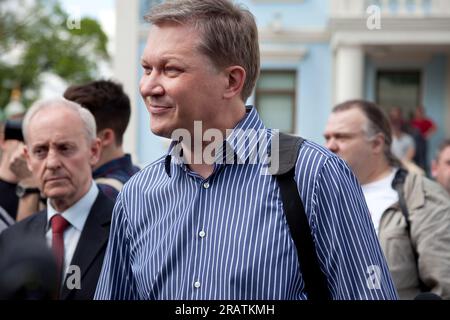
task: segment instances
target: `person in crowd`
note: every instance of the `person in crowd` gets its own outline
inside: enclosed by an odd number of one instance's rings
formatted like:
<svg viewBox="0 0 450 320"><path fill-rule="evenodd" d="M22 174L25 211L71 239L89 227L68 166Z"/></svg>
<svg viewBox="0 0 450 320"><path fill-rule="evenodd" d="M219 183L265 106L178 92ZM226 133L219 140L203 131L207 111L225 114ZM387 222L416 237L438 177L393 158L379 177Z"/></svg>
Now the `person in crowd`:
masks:
<svg viewBox="0 0 450 320"><path fill-rule="evenodd" d="M93 176L102 191L112 199L115 200L119 191L132 175L139 171L138 167L132 164L131 155L124 152L123 147L123 136L127 128L129 122L131 111L130 100L120 84L109 80L99 80L84 84L70 86L64 93L64 97L69 100L75 102L88 109L94 116L97 126L97 136L101 141L101 154L99 162L94 166Z"/></svg>
<svg viewBox="0 0 450 320"><path fill-rule="evenodd" d="M19 147L20 142L15 140L0 140L1 157L0 162L0 190L1 194L0 201L0 206L4 211L8 213L8 216L15 220L18 204L18 199L16 195L16 190L18 179L17 177L9 168L11 156L16 148Z"/></svg>
<svg viewBox="0 0 450 320"><path fill-rule="evenodd" d="M92 299L94 294L103 261L108 238L112 211L114 203L101 192L92 178L92 168L100 158L100 141L96 136L96 127L94 118L88 110L73 102L62 99L36 101L27 112L23 122L23 129L26 146L25 153L29 169L39 179L39 188L47 199L47 208L9 227L0 234L0 252L5 252L12 246L21 242L23 238L33 237L36 242L42 242L51 247L57 262L58 295L59 299Z"/></svg>
<svg viewBox="0 0 450 320"><path fill-rule="evenodd" d="M397 158L401 160L412 161L415 153L415 146L414 139L408 134L403 130L403 120L402 111L399 107L395 107L390 110L389 114L389 118L392 130L393 135L391 148L393 153Z"/></svg>
<svg viewBox="0 0 450 320"><path fill-rule="evenodd" d="M0 124L0 202L0 207L4 213L8 214L7 220L15 221L17 214L18 202L18 198L16 195L16 189L20 178L15 172L10 169L10 165L15 151L20 148L22 143L14 137L9 137L8 132L8 123Z"/></svg>
<svg viewBox="0 0 450 320"><path fill-rule="evenodd" d="M107 80L99 80L80 85L69 86L64 93L64 97L69 100L78 103L90 111L95 117L97 128L97 136L101 141L100 161L93 167L93 176L101 191L114 201L125 183L135 172L140 171L138 167L132 164L131 155L124 152L123 147L123 136L129 121L131 110L130 101L120 84ZM19 221L33 214L43 208L42 197L39 193L38 182L30 173L23 169L25 162L24 148L18 148L11 160L11 170L20 176L19 184L21 188L17 194L20 198L17 213L17 220Z"/></svg>
<svg viewBox="0 0 450 320"><path fill-rule="evenodd" d="M429 163L427 158L428 154L428 142L432 135L436 132L437 128L433 120L427 117L423 106L418 106L415 111L414 116L410 121L410 125L415 131L414 136L416 140L416 152L414 160L422 169L427 170L428 168L428 163Z"/></svg>
<svg viewBox="0 0 450 320"><path fill-rule="evenodd" d="M249 11L228 0L179 0L165 2L152 8L145 20L152 23L142 58L143 75L140 84L140 91L150 115L150 127L153 134L172 139L167 155L149 165L131 178L118 197L113 215L110 239L95 299L308 299L312 296L305 289L305 279L301 273L296 249L286 223L279 186L275 177L265 173L263 161L251 161L252 151L265 146L252 139L250 133L257 132L275 144L272 136L275 132L265 127L255 108L244 104L253 91L259 72L259 51L257 27L253 16ZM326 276L326 284L330 299L396 299L397 295L368 213L360 187L347 165L335 155L311 141L304 141L297 156L294 184L302 200L315 245L314 254L318 258L320 271ZM273 149L271 155L275 157L279 150Z"/></svg>
<svg viewBox="0 0 450 320"><path fill-rule="evenodd" d="M437 182L443 186L450 195L450 139L445 139L441 143L435 158L432 162L431 172L433 177L435 178Z"/></svg>
<svg viewBox="0 0 450 320"><path fill-rule="evenodd" d="M413 136L409 135L404 129L405 123L403 119L402 111L400 107L395 107L390 110L389 114L389 118L391 126L393 136L392 137L392 143L391 147L393 155L400 160L403 166L408 169L408 171L417 173L425 176L425 171L415 164L413 160L415 155L415 142Z"/></svg>
<svg viewBox="0 0 450 320"><path fill-rule="evenodd" d="M327 123L324 134L327 147L346 161L353 171L361 184L370 213L400 298L405 299L412 299L422 292L430 291L446 299L450 299L450 251L446 249L450 244L450 200L444 189L438 184L423 176L404 170L391 151L392 135L388 118L378 106L373 103L362 100L350 100L334 107Z"/></svg>

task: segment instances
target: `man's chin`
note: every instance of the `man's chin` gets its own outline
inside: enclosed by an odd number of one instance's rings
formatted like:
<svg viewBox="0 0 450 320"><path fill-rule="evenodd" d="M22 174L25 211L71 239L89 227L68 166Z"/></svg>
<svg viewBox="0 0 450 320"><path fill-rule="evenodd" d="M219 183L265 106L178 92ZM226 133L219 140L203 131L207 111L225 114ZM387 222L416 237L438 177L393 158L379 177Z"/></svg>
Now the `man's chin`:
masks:
<svg viewBox="0 0 450 320"><path fill-rule="evenodd" d="M161 126L151 126L150 128L152 133L158 136L171 139L172 133L173 130L169 130L168 128Z"/></svg>
<svg viewBox="0 0 450 320"><path fill-rule="evenodd" d="M63 199L67 197L68 195L68 190L65 188L52 188L50 189L44 189L44 194L46 198L58 200L59 199Z"/></svg>

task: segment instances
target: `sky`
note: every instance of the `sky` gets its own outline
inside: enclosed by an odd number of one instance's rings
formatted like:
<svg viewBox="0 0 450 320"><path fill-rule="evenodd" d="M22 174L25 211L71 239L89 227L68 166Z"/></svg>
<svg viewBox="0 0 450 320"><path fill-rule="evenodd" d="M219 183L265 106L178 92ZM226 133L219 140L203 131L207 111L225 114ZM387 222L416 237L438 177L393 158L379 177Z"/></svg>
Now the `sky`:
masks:
<svg viewBox="0 0 450 320"><path fill-rule="evenodd" d="M60 0L61 4L66 10L70 16L76 17L80 17L87 16L95 18L99 21L102 26L103 30L108 36L110 39L110 44L109 48L111 55L113 50L115 27L115 0Z"/></svg>
<svg viewBox="0 0 450 320"><path fill-rule="evenodd" d="M114 58L115 34L115 0L60 0L61 5L68 13L70 18L76 19L81 17L88 16L97 20L101 24L103 31L108 35L108 51L113 60ZM68 84L58 77L52 74L45 73L41 76L43 77L42 82L45 83L41 91L41 98L52 98L56 96L62 95ZM100 78L109 78L113 77L112 64L100 63L99 68Z"/></svg>

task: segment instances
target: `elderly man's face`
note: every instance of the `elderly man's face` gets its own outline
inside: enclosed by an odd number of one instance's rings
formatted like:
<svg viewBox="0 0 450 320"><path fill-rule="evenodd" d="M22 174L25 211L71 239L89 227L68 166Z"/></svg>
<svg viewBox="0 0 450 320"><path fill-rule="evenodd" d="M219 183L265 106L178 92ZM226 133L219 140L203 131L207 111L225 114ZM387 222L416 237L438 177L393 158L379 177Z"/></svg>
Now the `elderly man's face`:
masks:
<svg viewBox="0 0 450 320"><path fill-rule="evenodd" d="M26 152L29 168L39 180L42 192L50 199L57 210L58 203L63 206L63 210L69 207L79 200L89 189L92 179L92 166L99 160L100 146L98 139L88 142L84 125L78 114L74 110L49 108L38 111L31 120L28 127L28 138Z"/></svg>
<svg viewBox="0 0 450 320"><path fill-rule="evenodd" d="M441 152L437 160L433 161L432 168L432 175L447 191L450 195L450 145Z"/></svg>
<svg viewBox="0 0 450 320"><path fill-rule="evenodd" d="M369 165L369 161L373 153L372 143L368 139L364 130L366 122L366 119L363 113L357 109L351 109L343 111L335 112L330 115L324 134L326 142L326 147L346 161L358 178L364 177L364 173Z"/></svg>
<svg viewBox="0 0 450 320"><path fill-rule="evenodd" d="M198 47L200 36L192 27L166 23L161 26L153 25L150 30L147 42L142 58L142 65L144 72L140 82L140 91L150 114L151 131L158 135L170 138L173 131L179 128L188 129L192 134L194 121L202 121L203 128L211 128L220 118L219 107L223 100L222 98L223 90L227 84L227 76L215 68L209 58L199 52Z"/></svg>

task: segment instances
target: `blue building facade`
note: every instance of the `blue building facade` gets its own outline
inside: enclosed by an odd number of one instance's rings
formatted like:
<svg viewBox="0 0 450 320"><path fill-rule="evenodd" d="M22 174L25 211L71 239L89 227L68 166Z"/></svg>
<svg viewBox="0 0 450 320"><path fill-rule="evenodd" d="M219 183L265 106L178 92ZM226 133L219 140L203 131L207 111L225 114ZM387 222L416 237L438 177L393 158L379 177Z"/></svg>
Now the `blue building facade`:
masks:
<svg viewBox="0 0 450 320"><path fill-rule="evenodd" d="M249 8L256 18L259 30L261 55L261 76L255 91L247 104L255 104L267 125L302 136L320 143L324 142L322 134L331 109L336 103L355 98L363 98L377 102L387 110L391 107L400 106L407 117L417 105L423 105L427 113L437 124L438 132L431 138L429 157L434 153L439 142L450 133L450 6L450 1L354 0L242 0L238 2ZM169 142L152 134L149 128L149 116L138 90L134 90L136 104L134 124L130 127L134 132L135 153L140 163L144 165L153 161L165 153ZM157 0L139 0L138 11L137 58L139 62L145 44L148 25L141 19L153 4L161 2ZM138 80L143 70L130 70ZM121 22L119 16L118 29Z"/></svg>

